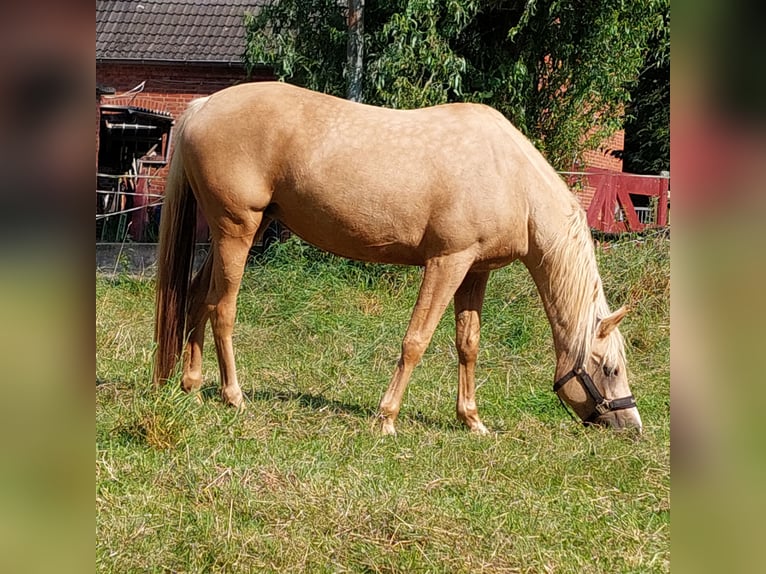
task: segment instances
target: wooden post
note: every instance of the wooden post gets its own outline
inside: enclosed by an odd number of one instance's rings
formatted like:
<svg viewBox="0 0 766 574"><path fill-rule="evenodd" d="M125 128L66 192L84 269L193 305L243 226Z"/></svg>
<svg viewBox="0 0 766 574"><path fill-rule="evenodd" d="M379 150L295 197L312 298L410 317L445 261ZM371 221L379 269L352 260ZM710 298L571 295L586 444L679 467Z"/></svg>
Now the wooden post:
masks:
<svg viewBox="0 0 766 574"><path fill-rule="evenodd" d="M669 183L669 179L663 177L659 181L659 193L657 209L657 217L656 222L658 226L663 227L668 226L668 205Z"/></svg>
<svg viewBox="0 0 766 574"><path fill-rule="evenodd" d="M349 100L360 102L362 98L363 56L363 33L364 29L363 22L364 0L347 0L348 12L348 28L349 32L347 50L348 74L348 87L347 96Z"/></svg>

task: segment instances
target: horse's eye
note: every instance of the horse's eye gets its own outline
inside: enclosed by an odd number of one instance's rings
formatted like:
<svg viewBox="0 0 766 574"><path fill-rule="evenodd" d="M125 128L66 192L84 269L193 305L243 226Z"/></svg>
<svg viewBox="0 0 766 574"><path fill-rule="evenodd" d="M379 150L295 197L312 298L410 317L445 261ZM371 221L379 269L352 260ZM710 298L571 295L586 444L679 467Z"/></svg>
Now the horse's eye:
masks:
<svg viewBox="0 0 766 574"><path fill-rule="evenodd" d="M609 366L605 365L603 367L603 372L606 377L608 377L617 376L619 372L619 368L617 367L610 368Z"/></svg>

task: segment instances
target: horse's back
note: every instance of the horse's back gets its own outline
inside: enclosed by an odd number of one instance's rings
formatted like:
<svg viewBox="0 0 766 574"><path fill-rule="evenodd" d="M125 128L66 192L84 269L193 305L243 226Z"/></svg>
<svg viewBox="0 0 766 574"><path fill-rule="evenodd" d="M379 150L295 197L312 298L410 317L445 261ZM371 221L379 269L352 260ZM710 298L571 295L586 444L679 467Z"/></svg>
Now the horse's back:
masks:
<svg viewBox="0 0 766 574"><path fill-rule="evenodd" d="M325 249L355 258L419 264L435 251L448 252L491 243L492 257L500 259L516 255L525 248L529 157L528 143L497 111L479 104L450 104L415 110L396 110L364 105L284 84L267 82L238 85L214 94L190 119L188 130L200 174L231 211L238 204L244 208L263 210L309 241Z"/></svg>

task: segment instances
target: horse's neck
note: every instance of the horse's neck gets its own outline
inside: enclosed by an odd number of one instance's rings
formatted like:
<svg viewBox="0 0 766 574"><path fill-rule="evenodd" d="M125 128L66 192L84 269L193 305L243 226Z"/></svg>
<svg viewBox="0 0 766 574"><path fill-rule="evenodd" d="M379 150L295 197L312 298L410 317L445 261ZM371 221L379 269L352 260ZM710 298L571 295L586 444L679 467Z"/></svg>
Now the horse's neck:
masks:
<svg viewBox="0 0 766 574"><path fill-rule="evenodd" d="M570 207L565 205L560 212L551 210L546 215L546 220L533 225L535 230L530 239L530 250L524 261L534 280L543 303L552 331L557 359L560 368L570 368L584 359L586 340L595 317L594 306L603 294L599 277L596 268L593 246L589 230L582 216L572 216Z"/></svg>

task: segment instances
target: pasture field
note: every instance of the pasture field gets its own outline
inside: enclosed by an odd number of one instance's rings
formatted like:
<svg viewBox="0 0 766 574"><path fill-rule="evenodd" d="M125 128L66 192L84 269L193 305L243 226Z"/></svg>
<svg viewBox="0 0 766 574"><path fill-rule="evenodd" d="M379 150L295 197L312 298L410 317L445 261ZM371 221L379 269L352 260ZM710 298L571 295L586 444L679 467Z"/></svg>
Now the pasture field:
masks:
<svg viewBox="0 0 766 574"><path fill-rule="evenodd" d="M633 310L620 326L626 341L631 386L646 426L642 437L583 427L569 420L552 391L554 358L550 329L532 279L520 262L491 274L484 311L481 350L477 370L477 404L491 436L473 436L457 423L454 411L457 371L452 308L448 309L405 395L394 438L374 433L373 415L393 371L421 275L420 269L353 263L318 252L295 239L274 246L248 268L240 294L235 346L246 407L241 413L226 407L218 399L218 374L209 326L205 355L206 384L201 405L173 384L156 391L150 387L154 285L151 277L96 276L97 403L96 418L96 555L98 572L247 572L640 573L669 571L670 475L669 340L670 238L655 233L601 244L597 251L605 291L612 308L628 302Z"/></svg>

